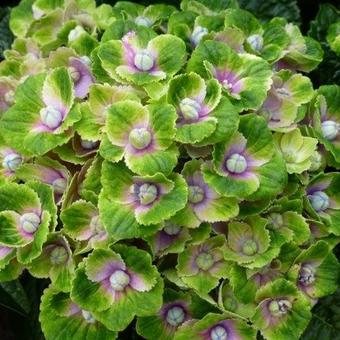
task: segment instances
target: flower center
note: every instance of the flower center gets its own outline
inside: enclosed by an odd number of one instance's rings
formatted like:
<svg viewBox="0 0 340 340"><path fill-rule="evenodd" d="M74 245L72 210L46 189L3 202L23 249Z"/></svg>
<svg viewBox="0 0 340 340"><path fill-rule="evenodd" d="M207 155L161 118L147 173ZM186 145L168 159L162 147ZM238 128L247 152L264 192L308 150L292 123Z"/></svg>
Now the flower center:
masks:
<svg viewBox="0 0 340 340"><path fill-rule="evenodd" d="M321 191L317 191L310 195L309 194L308 198L314 210L318 212L326 210L329 206L329 198L327 194Z"/></svg>
<svg viewBox="0 0 340 340"><path fill-rule="evenodd" d="M301 268L299 274L298 280L302 285L307 286L312 284L315 280L315 268L309 264L304 264Z"/></svg>
<svg viewBox="0 0 340 340"><path fill-rule="evenodd" d="M50 260L52 264L57 265L62 264L66 262L68 258L68 254L66 249L62 246L57 246L51 251L50 256Z"/></svg>
<svg viewBox="0 0 340 340"><path fill-rule="evenodd" d="M4 95L4 99L6 103L10 105L14 103L15 92L12 90L7 91Z"/></svg>
<svg viewBox="0 0 340 340"><path fill-rule="evenodd" d="M197 186L189 186L188 191L189 191L188 198L189 202L194 203L194 204L202 202L205 196L205 192L204 191L201 187Z"/></svg>
<svg viewBox="0 0 340 340"><path fill-rule="evenodd" d="M60 126L63 120L63 117L61 112L54 108L50 106L41 109L40 112L40 116L43 124L49 128L51 129L55 129Z"/></svg>
<svg viewBox="0 0 340 340"><path fill-rule="evenodd" d="M227 160L226 163L226 167L231 173L235 173L240 174L244 172L246 170L247 166L247 162L244 156L241 155L237 153L234 153L236 154L232 154Z"/></svg>
<svg viewBox="0 0 340 340"><path fill-rule="evenodd" d="M145 183L139 187L139 191L138 196L139 200L142 205L147 205L155 201L157 197L158 193L158 191L157 187L153 184Z"/></svg>
<svg viewBox="0 0 340 340"><path fill-rule="evenodd" d="M181 228L180 227L173 224L170 224L170 223L166 225L163 229L165 233L171 236L177 235L180 231Z"/></svg>
<svg viewBox="0 0 340 340"><path fill-rule="evenodd" d="M83 317L86 321L86 322L91 323L95 323L95 320L92 314L89 312L85 310L81 310L83 311L81 312Z"/></svg>
<svg viewBox="0 0 340 340"><path fill-rule="evenodd" d="M8 154L8 155L4 157L2 164L3 168L5 168L11 171L14 171L20 166L22 162L22 158L19 154L13 153L12 154Z"/></svg>
<svg viewBox="0 0 340 340"><path fill-rule="evenodd" d="M74 41L80 37L85 31L83 27L79 25L77 26L69 32L68 37L68 41L70 42Z"/></svg>
<svg viewBox="0 0 340 340"><path fill-rule="evenodd" d="M339 124L334 121L330 120L325 120L327 121L322 122L321 127L322 133L325 139L330 140L330 141L335 139L336 138L339 131Z"/></svg>
<svg viewBox="0 0 340 340"><path fill-rule="evenodd" d="M83 140L82 139L80 143L83 149L90 150L94 148L98 145L98 141Z"/></svg>
<svg viewBox="0 0 340 340"><path fill-rule="evenodd" d="M291 302L285 299L280 299L282 300L272 300L269 304L269 310L272 315L278 317L287 314L288 312L292 307L292 306Z"/></svg>
<svg viewBox="0 0 340 340"><path fill-rule="evenodd" d="M75 68L76 67L70 66L68 69L72 80L76 83L78 81L79 81L81 74L80 76L80 72Z"/></svg>
<svg viewBox="0 0 340 340"><path fill-rule="evenodd" d="M137 16L135 20L135 22L137 25L149 27L152 26L152 21L148 18L144 16Z"/></svg>
<svg viewBox="0 0 340 340"><path fill-rule="evenodd" d="M250 239L249 239L245 241L242 247L242 250L243 254L248 255L246 256L251 256L257 253L258 249L258 245L257 244L254 240Z"/></svg>
<svg viewBox="0 0 340 340"><path fill-rule="evenodd" d="M134 63L137 68L141 71L149 71L154 65L154 58L151 53L147 50L143 50L138 52L137 52L134 58Z"/></svg>
<svg viewBox="0 0 340 340"><path fill-rule="evenodd" d="M199 112L201 108L200 104L196 101L190 98L185 98L180 102L179 106L182 114L185 120L188 120L193 121L198 119L199 117Z"/></svg>
<svg viewBox="0 0 340 340"><path fill-rule="evenodd" d="M170 308L167 313L166 318L167 323L171 325L172 326L176 327L181 324L182 324L185 318L185 313L183 308L178 306L177 306Z"/></svg>
<svg viewBox="0 0 340 340"><path fill-rule="evenodd" d="M196 46L207 33L208 35L208 29L204 27L200 26L196 26L193 31L191 36L191 40L194 45Z"/></svg>
<svg viewBox="0 0 340 340"><path fill-rule="evenodd" d="M116 270L110 277L110 283L112 288L117 291L123 291L130 281L130 278L128 274L122 270Z"/></svg>
<svg viewBox="0 0 340 340"><path fill-rule="evenodd" d="M218 325L213 328L212 329L210 332L210 336L211 340L227 340L228 336L227 330L222 326Z"/></svg>
<svg viewBox="0 0 340 340"><path fill-rule="evenodd" d="M135 149L142 150L149 146L150 145L152 140L152 136L150 132L145 128L135 128L130 132L129 137L129 142Z"/></svg>
<svg viewBox="0 0 340 340"><path fill-rule="evenodd" d="M277 213L272 213L268 216L269 220L269 221L272 225L273 229L279 229L283 224L283 219L281 214Z"/></svg>
<svg viewBox="0 0 340 340"><path fill-rule="evenodd" d="M67 182L65 178L58 178L53 181L52 185L55 193L59 194L63 194L66 188L67 184Z"/></svg>
<svg viewBox="0 0 340 340"><path fill-rule="evenodd" d="M197 266L201 269L205 271L210 269L214 263L214 259L213 255L206 252L203 252L197 256L195 261Z"/></svg>
<svg viewBox="0 0 340 340"><path fill-rule="evenodd" d="M252 48L252 49L256 51L260 51L262 49L263 45L263 38L262 36L258 34L253 34L255 35L250 35L247 39L247 41Z"/></svg>
<svg viewBox="0 0 340 340"><path fill-rule="evenodd" d="M41 221L39 216L37 214L33 213L24 213L20 218L20 224L23 230L27 233L31 234L35 233L39 226Z"/></svg>

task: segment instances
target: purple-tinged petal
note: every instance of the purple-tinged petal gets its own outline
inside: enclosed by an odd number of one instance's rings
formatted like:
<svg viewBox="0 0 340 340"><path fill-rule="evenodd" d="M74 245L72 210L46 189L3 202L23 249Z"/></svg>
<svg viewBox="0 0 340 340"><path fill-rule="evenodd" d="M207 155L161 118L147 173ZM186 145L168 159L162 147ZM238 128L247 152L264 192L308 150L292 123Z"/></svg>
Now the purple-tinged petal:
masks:
<svg viewBox="0 0 340 340"><path fill-rule="evenodd" d="M107 281L110 283L109 279L110 277L115 271L119 270L123 270L127 269L123 261L108 259L99 266L97 267L97 271L94 273L87 273L88 278L92 281L96 282Z"/></svg>
<svg viewBox="0 0 340 340"><path fill-rule="evenodd" d="M129 286L135 290L141 292L149 291L152 287L153 285L147 282L139 275L129 270L127 270L128 274L129 274L130 278Z"/></svg>
<svg viewBox="0 0 340 340"><path fill-rule="evenodd" d="M89 67L84 61L79 58L71 57L69 60L69 66L73 72L73 74L71 71L71 78L72 78L74 82L74 86L75 96L81 98L82 98L86 97L89 91L89 88L92 83L94 83L94 79L92 75Z"/></svg>
<svg viewBox="0 0 340 340"><path fill-rule="evenodd" d="M7 255L13 251L14 251L14 249L6 246L1 246L0 244L0 260L7 256Z"/></svg>

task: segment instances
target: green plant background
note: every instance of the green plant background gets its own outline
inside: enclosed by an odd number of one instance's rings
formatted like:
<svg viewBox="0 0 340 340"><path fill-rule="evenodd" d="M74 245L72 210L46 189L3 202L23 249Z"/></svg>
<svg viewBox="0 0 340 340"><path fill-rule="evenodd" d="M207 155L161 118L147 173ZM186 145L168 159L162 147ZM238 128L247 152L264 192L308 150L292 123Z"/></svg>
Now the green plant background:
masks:
<svg viewBox="0 0 340 340"><path fill-rule="evenodd" d="M303 33L310 35L321 43L325 53L324 59L317 69L310 74L315 88L324 84L340 84L340 60L329 48L326 41L326 34L329 24L335 21L333 6L337 6L338 1L296 0L239 0L240 6L252 12L259 18L264 21L276 16L283 16L289 21L299 24ZM48 284L48 280L37 280L26 273L18 280L0 284L0 340L39 340L44 338L41 332L38 320L40 296ZM313 309L313 318L301 339L307 340L332 339L340 339L340 288L336 293L320 300ZM8 27L9 16L11 8L20 2L17 0L0 0L0 61L3 51L11 46L13 36ZM119 339L141 339L133 330L135 324L131 324L120 336ZM159 2L166 3L178 6L179 0L145 0L136 2L146 5ZM114 4L115 0L97 0L97 4L105 3ZM340 247L334 250L340 260ZM223 0L210 0L214 1L225 1Z"/></svg>

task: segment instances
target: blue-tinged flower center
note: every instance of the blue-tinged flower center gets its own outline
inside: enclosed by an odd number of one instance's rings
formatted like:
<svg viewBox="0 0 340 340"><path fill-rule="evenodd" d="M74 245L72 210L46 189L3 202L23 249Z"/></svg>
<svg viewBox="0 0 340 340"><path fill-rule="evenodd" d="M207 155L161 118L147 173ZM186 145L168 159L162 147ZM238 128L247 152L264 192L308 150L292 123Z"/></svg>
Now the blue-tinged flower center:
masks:
<svg viewBox="0 0 340 340"><path fill-rule="evenodd" d="M110 277L110 283L112 288L117 291L123 291L125 288L130 282L130 277L125 271L121 270L116 270Z"/></svg>
<svg viewBox="0 0 340 340"><path fill-rule="evenodd" d="M182 114L185 120L194 121L198 119L199 117L199 113L201 109L201 105L196 101L190 98L185 98L180 102L179 106Z"/></svg>
<svg viewBox="0 0 340 340"><path fill-rule="evenodd" d="M241 174L242 173L246 170L247 166L247 162L244 156L240 154L236 153L234 154L232 154L226 161L226 166L227 170L233 173Z"/></svg>
<svg viewBox="0 0 340 340"><path fill-rule="evenodd" d="M222 326L218 325L213 328L212 328L210 332L210 336L211 340L227 340L228 338L228 333L226 329Z"/></svg>
<svg viewBox="0 0 340 340"><path fill-rule="evenodd" d="M203 201L205 197L205 193L203 189L199 186L189 186L188 189L188 201L194 204L199 203Z"/></svg>
<svg viewBox="0 0 340 340"><path fill-rule="evenodd" d="M3 168L5 168L11 171L15 171L21 164L22 162L22 158L19 154L15 153L12 153L5 156L2 163Z"/></svg>
<svg viewBox="0 0 340 340"><path fill-rule="evenodd" d="M50 256L50 260L52 264L57 265L62 264L66 262L68 258L68 254L66 249L62 246L57 246L51 251Z"/></svg>
<svg viewBox="0 0 340 340"><path fill-rule="evenodd" d="M302 285L307 286L311 284L315 281L316 278L315 277L316 270L315 269L312 265L308 264L303 264L305 265L302 265L300 270L298 280Z"/></svg>
<svg viewBox="0 0 340 340"><path fill-rule="evenodd" d="M94 148L98 145L98 141L93 141L82 139L81 142L80 142L83 149L90 150Z"/></svg>
<svg viewBox="0 0 340 340"><path fill-rule="evenodd" d="M132 130L131 131L129 135L129 142L134 148L138 150L142 150L146 148L150 145L152 140L152 136L150 132L145 128L136 128Z"/></svg>
<svg viewBox="0 0 340 340"><path fill-rule="evenodd" d="M198 45L202 38L207 34L208 34L208 29L204 27L200 26L196 26L193 31L191 36L191 40L192 42L195 46Z"/></svg>
<svg viewBox="0 0 340 340"><path fill-rule="evenodd" d="M308 198L314 210L318 212L326 210L329 206L329 198L327 194L321 191L317 191L310 195L309 194Z"/></svg>
<svg viewBox="0 0 340 340"><path fill-rule="evenodd" d="M268 307L269 311L272 315L278 317L287 314L292 307L292 305L290 301L285 299L282 299L278 300L273 300L270 302Z"/></svg>
<svg viewBox="0 0 340 340"><path fill-rule="evenodd" d="M68 69L70 75L72 80L76 83L80 79L81 75L79 71L75 67L71 66Z"/></svg>
<svg viewBox="0 0 340 340"><path fill-rule="evenodd" d="M134 58L134 63L137 68L141 71L149 71L154 65L154 58L152 54L147 50L142 50L137 52Z"/></svg>
<svg viewBox="0 0 340 340"><path fill-rule="evenodd" d="M37 214L33 213L24 213L20 218L20 224L23 230L27 233L31 234L35 233L39 226L41 221L39 216Z"/></svg>
<svg viewBox="0 0 340 340"><path fill-rule="evenodd" d="M310 159L311 163L311 165L309 169L309 171L315 171L319 169L322 163L322 158L321 154L317 151L314 151Z"/></svg>
<svg viewBox="0 0 340 340"><path fill-rule="evenodd" d="M258 245L257 244L254 240L250 239L244 241L242 248L242 253L248 256L251 256L257 253L258 249Z"/></svg>
<svg viewBox="0 0 340 340"><path fill-rule="evenodd" d="M85 310L81 310L83 311L81 312L83 317L86 321L87 322L93 324L91 323L95 323L95 321L96 321L91 313Z"/></svg>
<svg viewBox="0 0 340 340"><path fill-rule="evenodd" d="M68 37L68 41L71 42L72 42L79 38L85 31L83 27L79 25L77 26L69 32Z"/></svg>
<svg viewBox="0 0 340 340"><path fill-rule="evenodd" d="M322 121L321 127L322 133L325 139L332 141L333 140L336 138L339 131L339 124L336 122L331 120L327 120L323 122Z"/></svg>
<svg viewBox="0 0 340 340"><path fill-rule="evenodd" d="M214 262L214 258L212 254L205 252L203 252L197 256L195 261L197 266L201 269L205 271L210 269L213 266Z"/></svg>
<svg viewBox="0 0 340 340"><path fill-rule="evenodd" d="M139 187L138 197L141 204L143 205L147 205L155 201L158 195L158 191L157 186L153 184L145 183Z"/></svg>
<svg viewBox="0 0 340 340"><path fill-rule="evenodd" d="M152 26L152 22L148 17L142 16L137 16L135 20L135 22L137 25L149 27Z"/></svg>
<svg viewBox="0 0 340 340"><path fill-rule="evenodd" d="M177 235L180 232L181 228L181 227L175 225L170 223L168 223L163 229L163 231L167 234L171 236Z"/></svg>
<svg viewBox="0 0 340 340"><path fill-rule="evenodd" d="M167 311L166 318L167 323L174 327L176 327L183 323L183 322L185 318L185 312L183 308L179 306L175 306L171 308Z"/></svg>
<svg viewBox="0 0 340 340"><path fill-rule="evenodd" d="M53 189L56 194L63 194L67 186L67 180L64 178L60 177L60 178L55 179L52 184Z"/></svg>
<svg viewBox="0 0 340 340"><path fill-rule="evenodd" d="M257 34L252 34L254 35L250 35L247 39L247 41L252 48L252 49L256 51L260 51L262 49L263 45L263 37L261 35Z"/></svg>
<svg viewBox="0 0 340 340"><path fill-rule="evenodd" d="M274 229L278 229L282 227L283 223L283 219L281 214L277 213L271 213L268 217L271 224L273 228Z"/></svg>
<svg viewBox="0 0 340 340"><path fill-rule="evenodd" d="M63 117L61 112L53 107L49 106L45 107L40 110L40 115L42 123L46 126L51 129L55 129L60 126L63 120Z"/></svg>

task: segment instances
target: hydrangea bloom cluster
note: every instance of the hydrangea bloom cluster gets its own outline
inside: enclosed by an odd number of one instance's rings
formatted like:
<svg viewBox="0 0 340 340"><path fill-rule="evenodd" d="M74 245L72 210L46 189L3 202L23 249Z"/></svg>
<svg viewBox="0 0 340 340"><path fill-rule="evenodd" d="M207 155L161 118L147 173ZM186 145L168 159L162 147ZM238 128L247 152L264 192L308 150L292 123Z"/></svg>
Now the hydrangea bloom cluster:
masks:
<svg viewBox="0 0 340 340"><path fill-rule="evenodd" d="M96 7L94 0L23 0L11 13L10 27L16 37L0 66L0 281L15 280L25 269L36 278L48 278L50 282L41 299L40 324L47 340L61 338L67 340L116 339L133 321L137 333L145 339L252 340L259 333L268 340L298 339L310 321L312 306L321 298L335 292L339 278L339 264L332 251L340 237L340 140L340 85L325 85L315 89L306 74L316 68L323 58L319 42L302 35L298 27L278 17L264 24L231 1L183 0L179 9L169 5L144 6L124 1ZM339 51L339 25L333 24L328 36L331 46Z"/></svg>

